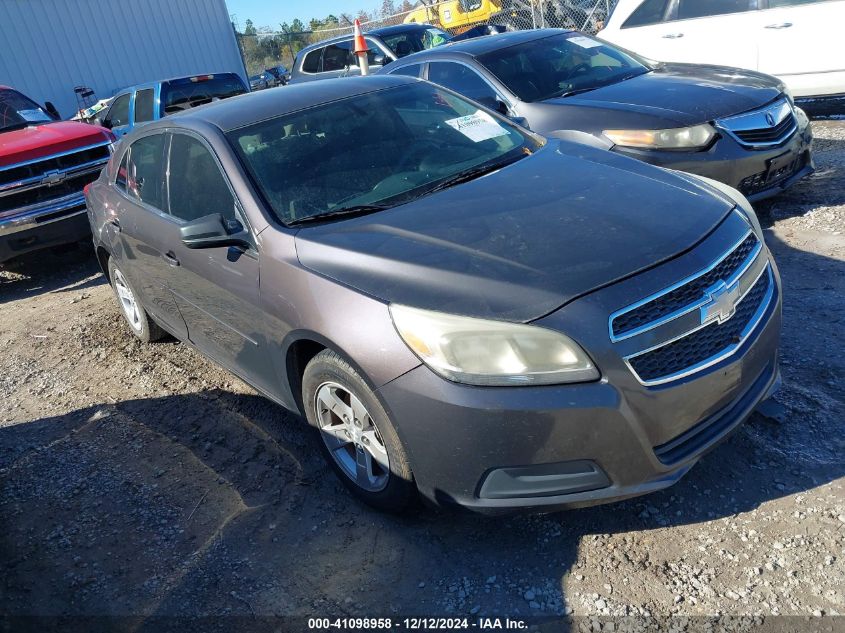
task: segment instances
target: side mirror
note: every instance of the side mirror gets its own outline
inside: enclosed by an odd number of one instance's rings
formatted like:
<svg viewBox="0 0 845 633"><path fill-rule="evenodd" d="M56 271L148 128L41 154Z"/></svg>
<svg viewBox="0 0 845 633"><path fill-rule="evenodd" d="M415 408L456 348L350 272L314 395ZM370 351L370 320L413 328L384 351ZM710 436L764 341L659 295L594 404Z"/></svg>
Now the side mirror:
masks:
<svg viewBox="0 0 845 633"><path fill-rule="evenodd" d="M373 58L373 64L376 65L384 66L391 62L391 58L390 58L383 54L376 54Z"/></svg>
<svg viewBox="0 0 845 633"><path fill-rule="evenodd" d="M45 111L55 120L61 120L61 116L56 108L52 102L46 101L44 107Z"/></svg>
<svg viewBox="0 0 845 633"><path fill-rule="evenodd" d="M251 244L248 239L248 234L237 220L225 220L221 214L217 213L196 219L180 227L180 235L182 243L189 248L194 249L225 247L232 247L249 248Z"/></svg>
<svg viewBox="0 0 845 633"><path fill-rule="evenodd" d="M111 129L114 127L109 119L101 119L98 117L96 118L95 119L95 123L107 129Z"/></svg>
<svg viewBox="0 0 845 633"><path fill-rule="evenodd" d="M480 103L486 107L505 116L509 116L509 108L502 100L494 96L489 96L475 99Z"/></svg>

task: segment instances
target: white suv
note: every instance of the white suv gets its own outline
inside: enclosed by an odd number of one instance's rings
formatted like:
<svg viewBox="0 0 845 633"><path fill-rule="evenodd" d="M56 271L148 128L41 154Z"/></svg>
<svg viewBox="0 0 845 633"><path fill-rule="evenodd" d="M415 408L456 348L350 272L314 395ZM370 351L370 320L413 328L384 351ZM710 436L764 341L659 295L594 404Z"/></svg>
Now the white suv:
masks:
<svg viewBox="0 0 845 633"><path fill-rule="evenodd" d="M757 70L782 78L795 97L845 97L845 47L842 30L845 25L845 0L620 0L600 37L654 60L730 66Z"/></svg>

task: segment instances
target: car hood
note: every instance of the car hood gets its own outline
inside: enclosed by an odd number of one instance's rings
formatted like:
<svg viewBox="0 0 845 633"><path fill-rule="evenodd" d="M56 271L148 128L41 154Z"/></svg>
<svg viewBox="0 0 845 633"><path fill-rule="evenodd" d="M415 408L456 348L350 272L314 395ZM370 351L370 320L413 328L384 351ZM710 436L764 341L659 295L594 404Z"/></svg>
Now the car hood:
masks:
<svg viewBox="0 0 845 633"><path fill-rule="evenodd" d="M581 145L552 141L534 155L486 176L382 212L303 228L296 234L296 249L302 266L384 301L464 315L525 322L539 318L581 295L676 256L697 244L725 218L733 206L712 194L707 186L623 156Z"/></svg>
<svg viewBox="0 0 845 633"><path fill-rule="evenodd" d="M660 64L651 72L621 82L567 98L550 99L546 103L608 108L629 111L660 117L681 126L697 124L761 107L775 99L782 93L783 85L776 78L757 72L724 67L681 64Z"/></svg>
<svg viewBox="0 0 845 633"><path fill-rule="evenodd" d="M87 146L109 141L113 138L108 130L101 127L73 121L62 121L31 126L6 132L0 132L0 168Z"/></svg>

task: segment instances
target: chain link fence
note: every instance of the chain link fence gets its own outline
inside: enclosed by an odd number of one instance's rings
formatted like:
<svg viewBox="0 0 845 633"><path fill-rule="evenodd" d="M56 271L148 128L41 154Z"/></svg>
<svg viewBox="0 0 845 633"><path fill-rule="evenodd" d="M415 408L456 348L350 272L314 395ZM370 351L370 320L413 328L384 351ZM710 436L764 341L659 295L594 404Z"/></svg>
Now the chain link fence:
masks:
<svg viewBox="0 0 845 633"><path fill-rule="evenodd" d="M364 32L382 27L410 23L432 24L453 36L486 34L490 25L509 30L520 30L542 28L567 28L594 34L602 28L617 0L420 0L409 8L406 1L404 10L392 11L393 0L385 0L383 10L379 12L360 11L355 14L342 14L333 20L311 21L312 29L293 29L285 24L280 31L265 27L258 29L249 24L243 32L234 25L249 75L261 74L264 69L280 66L291 67L296 53L307 45L338 36L352 33L354 19L360 19Z"/></svg>

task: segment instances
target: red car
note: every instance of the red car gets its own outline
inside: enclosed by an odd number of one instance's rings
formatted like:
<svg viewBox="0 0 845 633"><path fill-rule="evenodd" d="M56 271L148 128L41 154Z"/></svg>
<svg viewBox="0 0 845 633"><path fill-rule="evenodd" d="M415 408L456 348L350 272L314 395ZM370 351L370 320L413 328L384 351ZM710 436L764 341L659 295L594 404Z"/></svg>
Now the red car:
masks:
<svg viewBox="0 0 845 633"><path fill-rule="evenodd" d="M107 129L78 122L60 120L33 101L12 88L0 85L0 263L33 250L74 242L90 234L86 213L83 187L97 178L109 158L115 137Z"/></svg>

